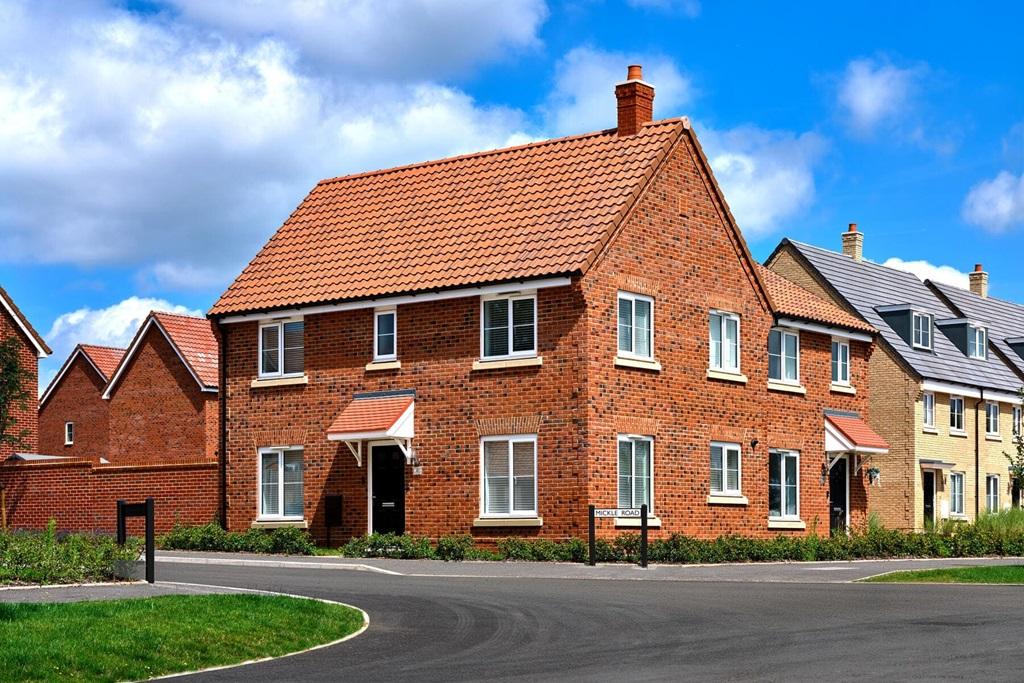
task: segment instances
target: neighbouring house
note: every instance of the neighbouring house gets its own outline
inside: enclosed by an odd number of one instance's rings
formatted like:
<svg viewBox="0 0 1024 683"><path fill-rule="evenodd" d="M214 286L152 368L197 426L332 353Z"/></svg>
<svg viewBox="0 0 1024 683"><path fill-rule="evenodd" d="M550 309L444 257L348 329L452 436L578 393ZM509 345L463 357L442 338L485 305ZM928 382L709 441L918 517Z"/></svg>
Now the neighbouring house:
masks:
<svg viewBox="0 0 1024 683"><path fill-rule="evenodd" d="M103 399L103 393L124 354L125 349L83 344L79 344L70 354L39 400L39 453L86 459L96 462L109 461L109 401Z"/></svg>
<svg viewBox="0 0 1024 683"><path fill-rule="evenodd" d="M25 432L18 444L0 443L0 462L16 452L37 452L39 442L38 417L34 397L38 389L38 361L51 353L50 348L20 310L6 291L0 286L0 341L14 337L19 343L21 365L27 370L30 398L24 407L14 405L11 409L16 421L12 431L17 434Z"/></svg>
<svg viewBox="0 0 1024 683"><path fill-rule="evenodd" d="M650 508L655 534L682 532L692 535L806 533L863 519L867 459L888 446L866 423L873 325L761 268L751 257L688 119L652 120L654 90L634 66L616 90L618 125L615 129L321 181L209 311L221 341L226 523L231 530L268 526L307 526L320 541L336 525L335 541L373 531L424 534L471 533L484 541L517 533L556 538L586 534L588 507ZM603 535L638 524L624 515L601 525Z"/></svg>
<svg viewBox="0 0 1024 683"><path fill-rule="evenodd" d="M842 237L842 253L784 239L766 262L769 268L821 297L826 298L879 329L878 346L869 362L870 396L869 424L891 445L889 455L872 459L880 474L879 486L870 489L869 510L878 514L888 527L923 530L944 519L975 519L992 501L994 510L1009 506L1007 463L1003 455L1011 443L1014 417L1019 416L1021 376L993 348L989 327L993 322L985 311L953 312L938 294L947 289L928 285L910 273L876 264L863 258L864 235L852 223ZM1011 338L1015 334L1007 327L999 336Z"/></svg>

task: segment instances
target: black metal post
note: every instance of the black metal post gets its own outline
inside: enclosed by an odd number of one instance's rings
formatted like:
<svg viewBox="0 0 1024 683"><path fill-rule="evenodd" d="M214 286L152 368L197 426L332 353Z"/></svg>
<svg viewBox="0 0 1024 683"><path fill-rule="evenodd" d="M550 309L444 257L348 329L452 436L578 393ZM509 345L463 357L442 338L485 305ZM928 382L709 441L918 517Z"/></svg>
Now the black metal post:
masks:
<svg viewBox="0 0 1024 683"><path fill-rule="evenodd" d="M145 500L145 532L146 554L146 581L151 584L155 582L155 526L154 499L150 497Z"/></svg>
<svg viewBox="0 0 1024 683"><path fill-rule="evenodd" d="M589 505L589 520L588 524L589 542L589 566L595 566L596 562L596 551L595 528L595 505Z"/></svg>
<svg viewBox="0 0 1024 683"><path fill-rule="evenodd" d="M121 500L117 500L117 507L116 541L118 545L124 545L126 541L126 527L124 509L125 501Z"/></svg>
<svg viewBox="0 0 1024 683"><path fill-rule="evenodd" d="M641 534L640 557L640 566L645 569L648 565L648 507L644 503L641 507Z"/></svg>

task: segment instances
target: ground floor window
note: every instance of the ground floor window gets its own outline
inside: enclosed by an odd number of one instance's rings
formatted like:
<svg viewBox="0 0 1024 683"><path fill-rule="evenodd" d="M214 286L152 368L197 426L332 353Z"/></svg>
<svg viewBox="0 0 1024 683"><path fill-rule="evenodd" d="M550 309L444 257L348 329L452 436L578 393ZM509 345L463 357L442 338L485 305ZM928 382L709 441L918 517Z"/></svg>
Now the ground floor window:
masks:
<svg viewBox="0 0 1024 683"><path fill-rule="evenodd" d="M780 519L799 519L799 453L791 451L780 451L774 450L769 452L769 517Z"/></svg>
<svg viewBox="0 0 1024 683"><path fill-rule="evenodd" d="M260 500L260 517L268 519L303 519L303 448L269 448L260 450L259 482Z"/></svg>
<svg viewBox="0 0 1024 683"><path fill-rule="evenodd" d="M517 436L485 437L482 441L482 513L491 516L537 516L536 493L536 435L521 435Z"/></svg>
<svg viewBox="0 0 1024 683"><path fill-rule="evenodd" d="M741 495L741 452L739 444L713 442L710 449L711 453L710 486L712 494L732 495L737 496Z"/></svg>
<svg viewBox="0 0 1024 683"><path fill-rule="evenodd" d="M951 473L949 477L950 485L950 512L954 515L964 515L964 473Z"/></svg>
<svg viewBox="0 0 1024 683"><path fill-rule="evenodd" d="M642 505L648 505L648 513L652 515L652 486L653 482L652 463L653 439L649 437L618 436L618 508L638 508Z"/></svg>
<svg viewBox="0 0 1024 683"><path fill-rule="evenodd" d="M987 511L991 513L998 512L1000 508L1000 478L996 475L989 475L986 479L986 505Z"/></svg>

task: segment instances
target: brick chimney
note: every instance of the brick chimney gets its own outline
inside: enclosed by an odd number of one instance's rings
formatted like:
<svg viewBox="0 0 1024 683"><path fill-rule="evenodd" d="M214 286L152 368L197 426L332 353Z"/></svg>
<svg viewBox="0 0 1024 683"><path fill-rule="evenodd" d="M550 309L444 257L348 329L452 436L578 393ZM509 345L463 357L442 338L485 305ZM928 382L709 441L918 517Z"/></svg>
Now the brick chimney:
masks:
<svg viewBox="0 0 1024 683"><path fill-rule="evenodd" d="M974 271L969 274L969 288L971 292L978 295L983 298L987 298L988 290L988 273L983 270L983 267L980 263L975 265Z"/></svg>
<svg viewBox="0 0 1024 683"><path fill-rule="evenodd" d="M638 65L630 65L628 69L627 80L616 85L615 94L617 101L617 136L633 136L639 131L644 123L652 120L653 110L654 87L642 80L642 67Z"/></svg>
<svg viewBox="0 0 1024 683"><path fill-rule="evenodd" d="M856 223L850 223L846 232L842 234L842 253L858 262L862 261L863 255L863 246L864 238L863 233L858 232L858 228Z"/></svg>

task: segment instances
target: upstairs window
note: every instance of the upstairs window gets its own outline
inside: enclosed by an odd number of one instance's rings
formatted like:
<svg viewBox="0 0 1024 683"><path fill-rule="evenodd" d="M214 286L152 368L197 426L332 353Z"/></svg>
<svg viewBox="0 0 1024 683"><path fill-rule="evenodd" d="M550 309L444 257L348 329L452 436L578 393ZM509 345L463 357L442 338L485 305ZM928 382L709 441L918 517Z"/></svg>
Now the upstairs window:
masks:
<svg viewBox="0 0 1024 683"><path fill-rule="evenodd" d="M710 489L712 494L741 496L741 450L738 444L723 443L713 442L711 446Z"/></svg>
<svg viewBox="0 0 1024 683"><path fill-rule="evenodd" d="M259 376L264 377L275 377L301 375L304 371L304 322L300 320L275 322L261 325L259 329Z"/></svg>
<svg viewBox="0 0 1024 683"><path fill-rule="evenodd" d="M925 393L923 396L923 427L934 428L935 426L935 397L933 393Z"/></svg>
<svg viewBox="0 0 1024 683"><path fill-rule="evenodd" d="M515 357L528 357L536 355L536 295L517 295L486 299L482 301L482 357L486 359L497 359Z"/></svg>
<svg viewBox="0 0 1024 683"><path fill-rule="evenodd" d="M738 373L740 368L740 345L739 340L740 318L737 314L715 311L711 311L710 316L710 369L734 373Z"/></svg>
<svg viewBox="0 0 1024 683"><path fill-rule="evenodd" d="M772 329L769 336L769 379L776 381L793 384L799 384L799 336L793 332L776 329Z"/></svg>
<svg viewBox="0 0 1024 683"><path fill-rule="evenodd" d="M397 314L396 309L384 309L374 311L374 361L382 361L395 360L397 356Z"/></svg>
<svg viewBox="0 0 1024 683"><path fill-rule="evenodd" d="M1012 424L1013 436L1018 438L1021 436L1022 422L1022 407L1014 405L1012 411Z"/></svg>
<svg viewBox="0 0 1024 683"><path fill-rule="evenodd" d="M949 402L950 410L950 430L954 432L964 432L964 399L959 397L951 397Z"/></svg>
<svg viewBox="0 0 1024 683"><path fill-rule="evenodd" d="M769 517L773 519L799 519L799 458L798 453L791 451L774 451L769 451Z"/></svg>
<svg viewBox="0 0 1024 683"><path fill-rule="evenodd" d="M999 419L1000 409L998 403L986 403L986 434L989 436L999 436Z"/></svg>
<svg viewBox="0 0 1024 683"><path fill-rule="evenodd" d="M619 291L618 298L618 356L649 360L653 359L653 320L654 302L651 297Z"/></svg>
<svg viewBox="0 0 1024 683"><path fill-rule="evenodd" d="M652 462L653 439L649 437L618 436L618 508L638 508L642 505L647 505L649 515L653 515L652 500L652 485L653 481Z"/></svg>
<svg viewBox="0 0 1024 683"><path fill-rule="evenodd" d="M833 340L831 347L831 360L832 380L833 384L850 385L849 343L840 341Z"/></svg>
<svg viewBox="0 0 1024 683"><path fill-rule="evenodd" d="M932 350L932 315L921 313L913 313L913 346L916 348Z"/></svg>
<svg viewBox="0 0 1024 683"><path fill-rule="evenodd" d="M968 326L967 331L967 341L968 355L970 358L985 359L987 351L987 333L986 328L977 326Z"/></svg>
<svg viewBox="0 0 1024 683"><path fill-rule="evenodd" d="M65 422L65 436L64 445L70 446L74 444L74 422Z"/></svg>

